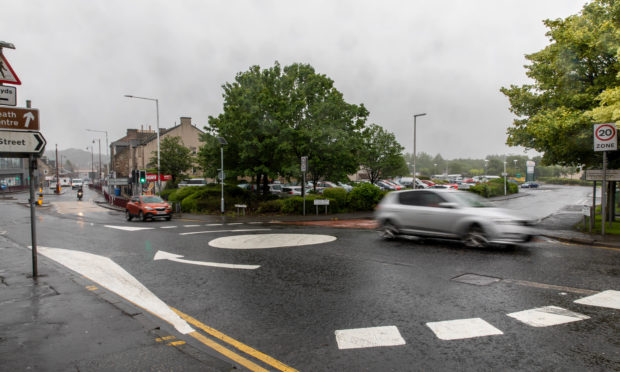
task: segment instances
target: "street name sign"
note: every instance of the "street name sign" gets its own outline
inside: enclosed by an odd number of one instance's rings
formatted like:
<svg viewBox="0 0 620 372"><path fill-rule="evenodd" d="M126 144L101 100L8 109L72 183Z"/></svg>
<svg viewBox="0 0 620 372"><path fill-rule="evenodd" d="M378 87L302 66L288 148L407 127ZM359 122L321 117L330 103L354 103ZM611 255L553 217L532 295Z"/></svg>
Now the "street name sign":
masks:
<svg viewBox="0 0 620 372"><path fill-rule="evenodd" d="M0 83L7 83L17 85L21 85L21 82L4 56L1 52L1 47L0 50Z"/></svg>
<svg viewBox="0 0 620 372"><path fill-rule="evenodd" d="M0 129L20 130L39 131L39 114L38 109L26 108L12 107L0 106Z"/></svg>
<svg viewBox="0 0 620 372"><path fill-rule="evenodd" d="M35 154L39 154L43 152L47 142L40 132L12 131L0 130L0 157L22 157Z"/></svg>
<svg viewBox="0 0 620 372"><path fill-rule="evenodd" d="M128 185L129 183L129 179L127 178L113 178L108 180L108 184L112 186Z"/></svg>
<svg viewBox="0 0 620 372"><path fill-rule="evenodd" d="M599 169L595 169L593 170L586 170L586 180L591 181L603 181L603 170ZM606 181L620 181L620 170L614 170L606 169Z"/></svg>
<svg viewBox="0 0 620 372"><path fill-rule="evenodd" d="M16 94L17 88L12 86L0 86L0 105L15 106L16 104Z"/></svg>
<svg viewBox="0 0 620 372"><path fill-rule="evenodd" d="M314 201L314 205L329 205L329 199L315 199Z"/></svg>
<svg viewBox="0 0 620 372"><path fill-rule="evenodd" d="M594 124L593 129L594 127L594 151L613 151L617 150L617 129L615 123L605 123L603 124Z"/></svg>

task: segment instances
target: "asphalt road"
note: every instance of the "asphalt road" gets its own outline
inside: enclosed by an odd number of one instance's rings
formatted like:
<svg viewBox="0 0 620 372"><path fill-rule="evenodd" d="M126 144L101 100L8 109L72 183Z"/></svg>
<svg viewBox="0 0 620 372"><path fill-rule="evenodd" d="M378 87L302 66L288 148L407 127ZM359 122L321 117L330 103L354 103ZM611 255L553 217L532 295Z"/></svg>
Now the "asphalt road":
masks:
<svg viewBox="0 0 620 372"><path fill-rule="evenodd" d="M573 302L605 290L620 290L620 251L540 240L516 249L467 249L453 242L404 239L383 242L374 231L270 224L212 224L182 220L126 223L121 213L103 209L92 203L92 192L87 190L85 200L79 203L72 193L50 198L54 206L38 211L38 246L58 248L56 259L62 261L76 251L109 258L177 313L189 315L193 329L201 328L206 337L220 341L258 365L274 371L289 368L306 371L421 370L620 370L620 312L616 309ZM0 226L4 236L24 246L30 245L28 208L5 201ZM206 349L205 343L187 333L178 336ZM99 285L110 289L113 275L105 272ZM532 326L530 321L571 321L563 324ZM526 324L521 311L540 309ZM555 193L555 197L574 204L573 196ZM179 256L156 260L163 252ZM325 238L322 243L303 245L316 238ZM87 266L85 277L98 277ZM281 247L246 249L262 245L277 245ZM217 267L222 264L260 266ZM252 347L249 351L228 338ZM109 265L92 263L106 271ZM175 328L162 320L162 327ZM479 285L459 281L486 282ZM528 203L526 197L515 203Z"/></svg>

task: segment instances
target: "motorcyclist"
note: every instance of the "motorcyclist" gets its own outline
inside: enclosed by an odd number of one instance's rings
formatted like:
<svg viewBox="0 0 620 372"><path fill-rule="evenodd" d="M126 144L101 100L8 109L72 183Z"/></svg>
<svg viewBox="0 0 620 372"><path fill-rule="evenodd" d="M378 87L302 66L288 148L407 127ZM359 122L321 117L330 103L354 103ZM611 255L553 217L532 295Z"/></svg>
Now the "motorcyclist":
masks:
<svg viewBox="0 0 620 372"><path fill-rule="evenodd" d="M82 186L79 186L77 192L78 201L79 200L81 200L83 196L83 190Z"/></svg>

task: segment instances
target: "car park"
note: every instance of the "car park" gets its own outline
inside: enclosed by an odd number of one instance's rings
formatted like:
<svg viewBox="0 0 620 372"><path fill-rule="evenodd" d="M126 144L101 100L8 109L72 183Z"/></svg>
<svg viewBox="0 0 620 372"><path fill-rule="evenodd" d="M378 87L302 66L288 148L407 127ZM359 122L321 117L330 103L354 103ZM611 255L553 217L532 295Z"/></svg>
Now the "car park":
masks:
<svg viewBox="0 0 620 372"><path fill-rule="evenodd" d="M172 217L173 212L171 206L159 196L147 195L133 196L126 206L125 214L127 221L131 221L135 217L136 217L143 221L156 218L164 218L169 221Z"/></svg>
<svg viewBox="0 0 620 372"><path fill-rule="evenodd" d="M461 240L467 247L483 247L493 244L505 244L509 245L527 242L534 236L530 228L536 222L523 216L519 216L508 210L492 207L478 195L469 192L449 190L428 189L399 191L387 194L376 208L375 217L378 223L380 235L386 239L391 239L399 235L409 235L425 237Z"/></svg>

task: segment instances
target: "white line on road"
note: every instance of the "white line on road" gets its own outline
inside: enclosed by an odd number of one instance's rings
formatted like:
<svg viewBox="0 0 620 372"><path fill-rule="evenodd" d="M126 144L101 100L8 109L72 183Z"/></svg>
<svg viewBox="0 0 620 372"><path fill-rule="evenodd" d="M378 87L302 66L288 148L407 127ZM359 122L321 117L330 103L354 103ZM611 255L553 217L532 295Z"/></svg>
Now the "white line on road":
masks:
<svg viewBox="0 0 620 372"><path fill-rule="evenodd" d="M125 226L105 225L104 224L105 227L122 230L127 231L131 231L150 230L155 228L149 227L141 227Z"/></svg>
<svg viewBox="0 0 620 372"><path fill-rule="evenodd" d="M603 307L616 309L620 309L620 291L612 290L607 290L591 296L590 296L574 301L575 303L593 306Z"/></svg>
<svg viewBox="0 0 620 372"><path fill-rule="evenodd" d="M351 349L362 348L379 347L405 345L406 343L402 337L397 327L393 326L386 326L382 327L362 328L357 329L339 330L335 330L335 335L339 350L340 349Z"/></svg>
<svg viewBox="0 0 620 372"><path fill-rule="evenodd" d="M184 228L196 227L200 227L202 225L183 225Z"/></svg>
<svg viewBox="0 0 620 372"><path fill-rule="evenodd" d="M216 223L212 224L207 224L204 226L223 226L223 224L221 223Z"/></svg>
<svg viewBox="0 0 620 372"><path fill-rule="evenodd" d="M472 318L470 319L464 319L425 323L435 334L439 339L446 340L453 340L503 334L504 333L487 322L480 318Z"/></svg>
<svg viewBox="0 0 620 372"><path fill-rule="evenodd" d="M231 232L245 232L264 231L268 231L272 229L236 229L234 230L214 230L200 231L183 233L179 233L179 235L185 235L204 234L212 233Z"/></svg>
<svg viewBox="0 0 620 372"><path fill-rule="evenodd" d="M185 256L170 253L162 251L157 251L153 259L156 260L168 260L181 263L204 266L224 268L239 269L254 270L260 268L260 265L251 265L233 264L217 263L211 262L197 261L182 259Z"/></svg>
<svg viewBox="0 0 620 372"><path fill-rule="evenodd" d="M178 226L163 226L159 228L165 229L169 229L178 228Z"/></svg>
<svg viewBox="0 0 620 372"><path fill-rule="evenodd" d="M148 311L173 325L180 333L185 334L191 333L195 330L174 312L162 301L136 279L109 258L84 252L57 248L53 248L38 246L38 252L55 261L84 276L142 308Z"/></svg>
<svg viewBox="0 0 620 372"><path fill-rule="evenodd" d="M538 308L507 314L507 315L533 327L544 327L568 323L588 319L591 317L574 312L555 306L547 306L545 307Z"/></svg>

